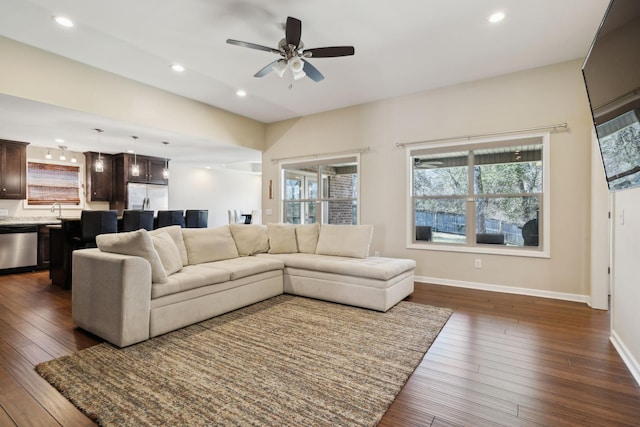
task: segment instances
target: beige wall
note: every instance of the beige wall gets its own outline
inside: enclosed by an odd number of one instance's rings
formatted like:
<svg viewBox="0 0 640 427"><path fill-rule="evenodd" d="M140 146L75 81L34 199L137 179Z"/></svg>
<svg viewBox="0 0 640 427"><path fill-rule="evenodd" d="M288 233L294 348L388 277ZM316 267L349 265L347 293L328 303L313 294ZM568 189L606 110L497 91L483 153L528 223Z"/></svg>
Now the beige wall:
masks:
<svg viewBox="0 0 640 427"><path fill-rule="evenodd" d="M334 111L267 125L266 152L263 156L263 196L270 179L274 186L274 199L263 198L263 212L271 208L274 215L263 217L266 223L280 220L278 165L271 162L273 158L325 153L371 146L371 151L361 155L361 223L376 226L371 251L380 251L381 255L408 257L417 260L416 275L455 283L496 285L526 288L531 290L585 296L589 294L590 226L591 120L580 68L581 60L551 66ZM405 249L406 187L405 150L396 148L395 142L407 142L535 127L564 122L569 123L569 131L551 134L551 259L546 259ZM474 258L482 258L483 269L474 269Z"/></svg>
<svg viewBox="0 0 640 427"><path fill-rule="evenodd" d="M149 127L259 150L263 149L265 125L257 121L241 116L97 69L0 36L0 51L2 55L2 65L0 69L0 93L106 117Z"/></svg>

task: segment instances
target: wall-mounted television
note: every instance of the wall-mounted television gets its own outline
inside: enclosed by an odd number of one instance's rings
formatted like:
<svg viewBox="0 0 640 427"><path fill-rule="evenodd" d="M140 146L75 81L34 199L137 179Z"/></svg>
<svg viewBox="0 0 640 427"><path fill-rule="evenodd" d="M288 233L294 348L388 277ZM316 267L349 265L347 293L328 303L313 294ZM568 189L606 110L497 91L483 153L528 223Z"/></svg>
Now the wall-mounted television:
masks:
<svg viewBox="0 0 640 427"><path fill-rule="evenodd" d="M640 0L612 0L604 17L582 68L583 75L587 91L609 190L614 191L640 186Z"/></svg>

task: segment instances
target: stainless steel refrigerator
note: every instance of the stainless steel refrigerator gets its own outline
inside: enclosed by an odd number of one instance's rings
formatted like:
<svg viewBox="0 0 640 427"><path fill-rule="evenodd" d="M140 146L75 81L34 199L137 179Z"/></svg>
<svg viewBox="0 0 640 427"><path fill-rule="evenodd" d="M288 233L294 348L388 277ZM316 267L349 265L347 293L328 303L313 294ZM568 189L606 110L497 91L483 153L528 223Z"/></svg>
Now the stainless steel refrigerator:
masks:
<svg viewBox="0 0 640 427"><path fill-rule="evenodd" d="M153 210L155 211L168 209L168 185L163 185L136 183L127 183L127 209L148 210Z"/></svg>

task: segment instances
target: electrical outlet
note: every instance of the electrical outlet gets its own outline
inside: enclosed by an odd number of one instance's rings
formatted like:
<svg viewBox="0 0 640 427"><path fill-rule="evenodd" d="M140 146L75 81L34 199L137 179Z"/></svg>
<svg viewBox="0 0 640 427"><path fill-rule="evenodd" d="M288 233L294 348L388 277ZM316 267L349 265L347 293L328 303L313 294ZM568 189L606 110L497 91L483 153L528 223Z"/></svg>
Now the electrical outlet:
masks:
<svg viewBox="0 0 640 427"><path fill-rule="evenodd" d="M9 215L8 209L0 209L0 217L5 217Z"/></svg>
<svg viewBox="0 0 640 427"><path fill-rule="evenodd" d="M474 265L476 269L481 269L482 267L482 263L481 259L475 259L475 261Z"/></svg>
<svg viewBox="0 0 640 427"><path fill-rule="evenodd" d="M265 211L265 215L270 216L272 215L272 209L266 209Z"/></svg>
<svg viewBox="0 0 640 427"><path fill-rule="evenodd" d="M375 257L379 257L380 256L380 252L379 251L375 251L374 254Z"/></svg>

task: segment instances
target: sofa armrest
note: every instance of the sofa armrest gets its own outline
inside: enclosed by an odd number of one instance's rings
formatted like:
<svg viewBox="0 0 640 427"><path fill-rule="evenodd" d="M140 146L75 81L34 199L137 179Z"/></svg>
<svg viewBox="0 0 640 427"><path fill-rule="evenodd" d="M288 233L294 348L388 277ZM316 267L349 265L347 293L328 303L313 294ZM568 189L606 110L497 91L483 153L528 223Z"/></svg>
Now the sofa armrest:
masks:
<svg viewBox="0 0 640 427"><path fill-rule="evenodd" d="M103 252L98 249L85 249L73 251L72 294L72 318L76 325L120 347L131 345L149 338L149 330L151 298L151 266L144 258Z"/></svg>

